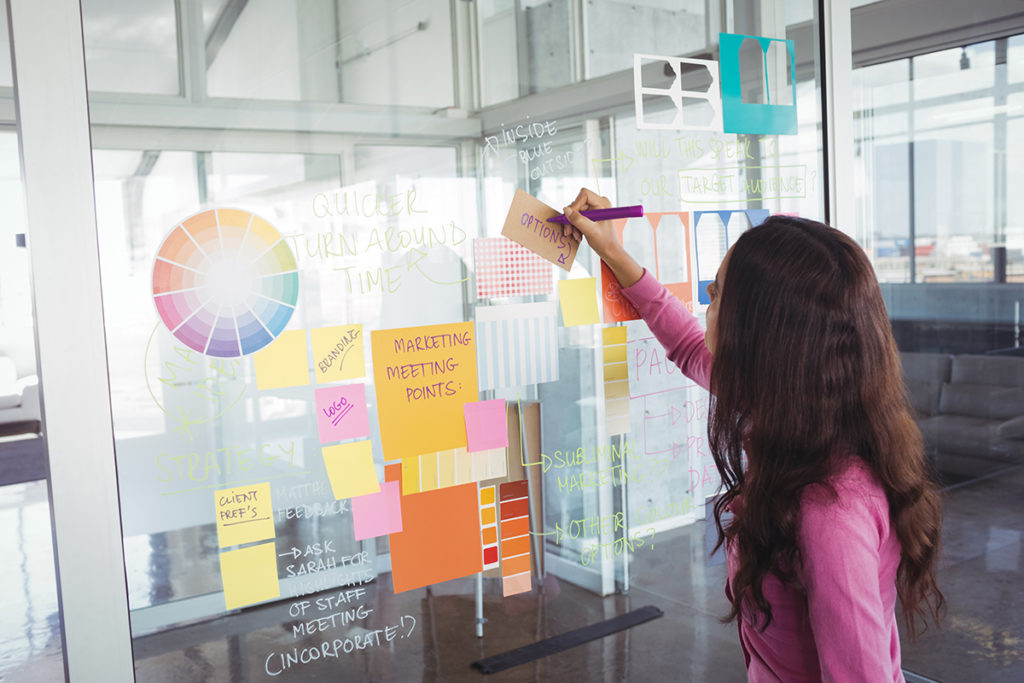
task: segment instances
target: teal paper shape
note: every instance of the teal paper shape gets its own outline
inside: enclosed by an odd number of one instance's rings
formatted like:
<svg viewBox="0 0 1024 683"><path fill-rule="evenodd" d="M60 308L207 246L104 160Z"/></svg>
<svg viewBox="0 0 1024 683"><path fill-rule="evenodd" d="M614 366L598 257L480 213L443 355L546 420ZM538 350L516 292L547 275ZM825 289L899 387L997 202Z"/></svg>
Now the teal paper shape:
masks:
<svg viewBox="0 0 1024 683"><path fill-rule="evenodd" d="M737 34L720 33L719 39L720 57L720 77L723 112L723 129L725 133L746 134L782 134L791 135L797 133L795 53L795 41ZM789 57L790 79L792 91L792 105L749 103L742 101L742 95L739 51L745 39L752 39L759 43L762 53L762 66L767 69L765 56L772 41L784 43ZM771 103L772 97L768 91L766 99Z"/></svg>

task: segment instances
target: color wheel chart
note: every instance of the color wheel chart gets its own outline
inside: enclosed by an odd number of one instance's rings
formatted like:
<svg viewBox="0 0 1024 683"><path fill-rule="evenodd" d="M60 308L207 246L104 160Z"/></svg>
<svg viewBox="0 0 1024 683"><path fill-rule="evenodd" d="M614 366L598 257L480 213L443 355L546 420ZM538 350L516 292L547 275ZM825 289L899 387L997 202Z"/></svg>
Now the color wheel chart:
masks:
<svg viewBox="0 0 1024 683"><path fill-rule="evenodd" d="M210 209L187 218L166 236L157 253L153 273L153 295L158 314L171 333L189 348L209 356L234 357L250 354L268 345L284 330L292 315L298 298L298 275L295 257L279 232L264 220L248 212L234 209Z"/></svg>

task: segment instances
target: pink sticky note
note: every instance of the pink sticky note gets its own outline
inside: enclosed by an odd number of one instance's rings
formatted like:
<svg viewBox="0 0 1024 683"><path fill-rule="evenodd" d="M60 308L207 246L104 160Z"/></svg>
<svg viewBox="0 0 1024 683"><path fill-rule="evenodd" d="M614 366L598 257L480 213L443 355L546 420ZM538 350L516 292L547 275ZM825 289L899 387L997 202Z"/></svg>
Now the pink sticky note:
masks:
<svg viewBox="0 0 1024 683"><path fill-rule="evenodd" d="M507 428L505 400L500 399L463 404L467 436L467 452L477 452L497 448L503 448L508 446L508 433Z"/></svg>
<svg viewBox="0 0 1024 683"><path fill-rule="evenodd" d="M365 396L365 385L360 383L327 387L315 391L315 397L320 443L327 443L369 436L368 412Z"/></svg>
<svg viewBox="0 0 1024 683"><path fill-rule="evenodd" d="M353 518L355 541L363 540L403 531L401 513L400 492L400 483L396 481L386 481L381 483L381 491L377 493L351 498L351 507Z"/></svg>

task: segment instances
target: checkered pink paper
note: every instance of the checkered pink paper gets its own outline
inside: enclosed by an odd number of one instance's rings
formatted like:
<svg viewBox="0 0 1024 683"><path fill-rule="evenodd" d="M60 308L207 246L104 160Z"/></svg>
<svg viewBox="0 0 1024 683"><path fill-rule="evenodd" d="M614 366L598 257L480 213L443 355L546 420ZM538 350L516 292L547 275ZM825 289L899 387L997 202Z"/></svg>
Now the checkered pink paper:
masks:
<svg viewBox="0 0 1024 683"><path fill-rule="evenodd" d="M504 237L489 237L474 239L474 251L476 272L477 298L492 298L541 294L548 294L552 292L552 264L528 249Z"/></svg>

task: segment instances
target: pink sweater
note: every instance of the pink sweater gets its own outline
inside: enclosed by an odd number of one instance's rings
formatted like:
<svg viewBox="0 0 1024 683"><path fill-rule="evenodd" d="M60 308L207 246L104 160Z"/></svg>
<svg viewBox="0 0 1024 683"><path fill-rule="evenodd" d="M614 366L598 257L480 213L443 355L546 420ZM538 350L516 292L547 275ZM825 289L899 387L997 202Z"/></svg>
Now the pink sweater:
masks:
<svg viewBox="0 0 1024 683"><path fill-rule="evenodd" d="M797 575L800 586L785 585L770 573L763 583L763 593L772 606L773 621L763 633L746 619L739 619L738 630L750 681L784 681L788 683L811 681L902 682L900 646L895 616L896 589L895 580L900 557L899 540L890 528L887 499L882 488L863 461L852 456L830 482L838 495L833 499L821 484L807 487L801 497L798 541L802 565ZM704 342L704 334L696 318L646 270L639 282L622 290L666 350L668 356L688 377L708 389L712 357ZM736 570L735 552L729 549L727 595L731 595L731 582Z"/></svg>

